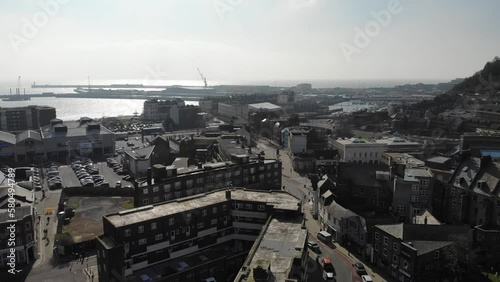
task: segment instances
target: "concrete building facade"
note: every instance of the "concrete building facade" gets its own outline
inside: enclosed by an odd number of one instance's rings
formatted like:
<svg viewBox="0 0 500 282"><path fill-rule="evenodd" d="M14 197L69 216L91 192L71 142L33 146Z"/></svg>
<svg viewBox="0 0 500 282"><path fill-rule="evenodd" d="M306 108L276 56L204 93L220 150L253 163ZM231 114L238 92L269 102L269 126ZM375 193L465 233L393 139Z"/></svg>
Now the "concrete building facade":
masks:
<svg viewBox="0 0 500 282"><path fill-rule="evenodd" d="M283 191L252 191L238 188L230 190L222 190L154 205L150 205L104 216L103 220L104 234L97 238L97 254L99 281L123 280L134 277L138 279L149 279L155 276L155 281L199 281L211 277L221 281L229 276L231 272L238 273L243 261L259 236L266 238L262 233L270 229L274 230L275 221L268 222L271 214L282 218L299 216L301 212L300 200ZM301 237L300 246L306 251L304 242ZM216 255L210 254L214 250L218 251ZM235 267L234 262L241 263ZM296 255L302 258L303 253Z"/></svg>
<svg viewBox="0 0 500 282"><path fill-rule="evenodd" d="M251 189L281 190L281 184L282 166L281 162L276 160L250 159L248 155L233 155L232 162L226 162L199 164L198 166L185 168L180 168L169 166L155 165L151 170L151 175L148 175L148 181L139 185L139 183L135 189L134 205L137 207L171 200L203 193L222 188L234 186L242 186Z"/></svg>

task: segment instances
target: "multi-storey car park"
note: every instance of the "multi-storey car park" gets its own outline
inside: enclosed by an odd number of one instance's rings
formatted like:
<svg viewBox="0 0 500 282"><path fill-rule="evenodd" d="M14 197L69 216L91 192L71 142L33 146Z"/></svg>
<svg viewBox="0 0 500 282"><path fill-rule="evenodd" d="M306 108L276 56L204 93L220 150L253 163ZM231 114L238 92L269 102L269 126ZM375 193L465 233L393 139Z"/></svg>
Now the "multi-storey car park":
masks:
<svg viewBox="0 0 500 282"><path fill-rule="evenodd" d="M134 199L135 208L136 207L157 203L194 195L230 186L243 186L250 189L265 190L281 190L281 184L282 166L281 161L272 159L252 159L247 155L232 155L232 162L226 162L199 164L198 166L185 168L179 168L172 166L155 165L148 172L147 181L136 185Z"/></svg>
<svg viewBox="0 0 500 282"><path fill-rule="evenodd" d="M293 281L307 277L305 264L307 233L303 220L301 200L283 191L264 191L233 188L227 190L223 189L158 204L145 206L104 216L103 221L104 234L97 238L97 253L99 281L150 281L201 281L212 276L219 281L238 276L239 281L254 281L252 277L262 275L262 269L276 273ZM268 253L272 248L280 252L280 256L273 256ZM281 244L285 244L294 250L285 249Z"/></svg>

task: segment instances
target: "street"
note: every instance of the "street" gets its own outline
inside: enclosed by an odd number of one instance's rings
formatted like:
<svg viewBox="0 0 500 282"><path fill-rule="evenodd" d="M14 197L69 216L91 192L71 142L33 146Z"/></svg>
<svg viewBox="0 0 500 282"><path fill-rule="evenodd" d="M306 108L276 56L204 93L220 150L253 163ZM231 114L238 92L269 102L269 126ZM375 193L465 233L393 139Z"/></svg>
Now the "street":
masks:
<svg viewBox="0 0 500 282"><path fill-rule="evenodd" d="M312 193L312 187L309 180L295 172L292 167L292 160L288 154L280 149L280 153L279 158L282 162L283 171L282 178L282 185L284 185L286 191L298 198L303 200L304 214L306 220L306 224L309 234L309 239L318 243L321 251L320 257L329 257L331 260L336 272L336 281L342 282L346 281L353 282L361 281L360 277L355 273L352 263L357 260L355 257L351 256L349 252L337 243L328 246L316 239L316 235L320 230L320 226L318 222L312 218L312 198L309 193ZM276 158L276 149L275 145L266 140L261 139L254 150L257 152L264 151L266 158ZM323 281L321 268L310 272L309 281ZM365 266L368 272L372 277L374 281L386 281L376 274L366 265ZM316 255L312 251L309 252L315 263Z"/></svg>

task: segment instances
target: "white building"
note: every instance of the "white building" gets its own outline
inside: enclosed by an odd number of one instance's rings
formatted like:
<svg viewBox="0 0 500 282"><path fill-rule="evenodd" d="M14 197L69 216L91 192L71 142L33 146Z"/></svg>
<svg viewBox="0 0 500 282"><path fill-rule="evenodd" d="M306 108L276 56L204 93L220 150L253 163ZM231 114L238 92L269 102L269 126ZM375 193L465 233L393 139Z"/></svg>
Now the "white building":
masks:
<svg viewBox="0 0 500 282"><path fill-rule="evenodd" d="M301 153L305 153L307 149L307 132L306 130L298 129L293 129L289 131L288 138L288 147L291 151L294 154Z"/></svg>
<svg viewBox="0 0 500 282"><path fill-rule="evenodd" d="M178 107L185 106L185 102L181 99L171 100L164 100L152 99L144 102L143 107L143 118L147 120L162 121L168 116L170 116L171 106L177 105Z"/></svg>
<svg viewBox="0 0 500 282"><path fill-rule="evenodd" d="M373 142L369 142L365 140L356 138L349 139L340 139L332 141L331 143L334 149L338 149L341 161L348 162L371 163L377 163L381 162L383 152L385 152L387 146L383 143Z"/></svg>
<svg viewBox="0 0 500 282"><path fill-rule="evenodd" d="M272 112L279 113L282 111L282 107L273 104L268 102L262 102L264 103L249 104L248 107L248 112Z"/></svg>
<svg viewBox="0 0 500 282"><path fill-rule="evenodd" d="M229 103L225 103L219 102L218 105L218 113L220 116L229 118L236 117L240 117L246 120L248 120L249 105L245 104Z"/></svg>
<svg viewBox="0 0 500 282"><path fill-rule="evenodd" d="M419 143L411 142L398 138L388 138L368 141L363 139L355 138L343 139L334 140L330 142L334 149L338 149L341 161L348 162L371 163L379 164L382 160L382 156L384 152L412 152L419 151L421 148Z"/></svg>

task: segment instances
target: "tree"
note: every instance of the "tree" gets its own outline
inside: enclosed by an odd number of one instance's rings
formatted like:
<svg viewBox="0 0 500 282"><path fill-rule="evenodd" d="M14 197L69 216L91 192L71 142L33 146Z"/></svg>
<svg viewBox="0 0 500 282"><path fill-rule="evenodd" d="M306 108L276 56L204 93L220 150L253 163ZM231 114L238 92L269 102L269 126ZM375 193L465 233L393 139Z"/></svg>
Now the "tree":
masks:
<svg viewBox="0 0 500 282"><path fill-rule="evenodd" d="M299 115L297 114L291 114L288 119L289 126L298 126L300 122Z"/></svg>
<svg viewBox="0 0 500 282"><path fill-rule="evenodd" d="M171 119L168 115L163 122L162 124L165 130L165 131L170 130L170 132L173 128L174 124L172 119Z"/></svg>
<svg viewBox="0 0 500 282"><path fill-rule="evenodd" d="M464 279L464 275L473 273L478 270L477 262L478 254L478 249L473 246L471 238L465 234L451 234L450 239L453 243L449 246L444 249L443 252L446 262L446 266L450 272L458 276L459 281L460 280Z"/></svg>

